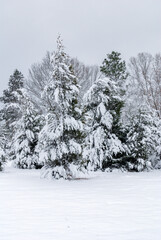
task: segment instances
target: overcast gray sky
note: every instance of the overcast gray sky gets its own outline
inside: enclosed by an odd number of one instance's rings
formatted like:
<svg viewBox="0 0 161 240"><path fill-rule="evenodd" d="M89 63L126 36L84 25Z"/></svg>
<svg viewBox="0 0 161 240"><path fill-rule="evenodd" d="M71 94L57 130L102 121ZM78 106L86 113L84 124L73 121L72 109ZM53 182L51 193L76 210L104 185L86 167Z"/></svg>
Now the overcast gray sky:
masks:
<svg viewBox="0 0 161 240"><path fill-rule="evenodd" d="M154 54L161 51L161 0L0 0L0 94L7 85L10 76L16 68L22 72L26 77L29 68L32 63L39 61L43 58L47 50L51 51L55 49L56 45L56 39L59 32L63 38L67 53L73 57L77 57L82 61L88 64L100 64L107 54L114 50L122 53L122 58L128 60L130 56L135 56L140 52L148 52Z"/></svg>

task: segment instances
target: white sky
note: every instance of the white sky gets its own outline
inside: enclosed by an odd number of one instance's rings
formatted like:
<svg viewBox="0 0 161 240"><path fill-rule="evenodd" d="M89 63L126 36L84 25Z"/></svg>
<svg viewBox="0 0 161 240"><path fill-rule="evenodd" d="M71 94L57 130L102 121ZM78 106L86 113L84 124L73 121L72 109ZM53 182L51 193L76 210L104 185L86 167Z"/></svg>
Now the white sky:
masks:
<svg viewBox="0 0 161 240"><path fill-rule="evenodd" d="M107 54L113 50L121 53L123 59L128 60L131 56L135 56L140 52L148 52L154 54L161 51L161 0L0 0L0 94L7 85L10 76L16 68L22 72L26 77L29 68L32 63L39 61L43 58L47 50L51 51L55 49L56 45L56 39L59 32L62 36L68 54L79 59L88 64L100 64Z"/></svg>

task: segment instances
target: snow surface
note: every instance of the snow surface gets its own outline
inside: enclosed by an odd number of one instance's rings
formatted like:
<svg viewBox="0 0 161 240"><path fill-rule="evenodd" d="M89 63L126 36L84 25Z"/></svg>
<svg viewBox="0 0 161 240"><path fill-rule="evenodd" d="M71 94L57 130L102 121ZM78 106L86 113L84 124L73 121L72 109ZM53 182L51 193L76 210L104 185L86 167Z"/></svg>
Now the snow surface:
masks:
<svg viewBox="0 0 161 240"><path fill-rule="evenodd" d="M161 171L157 171L140 173L95 173L86 179L69 181L59 180L50 180L40 178L40 170L22 170L9 167L2 173L0 173L0 239L5 240L161 240Z"/></svg>

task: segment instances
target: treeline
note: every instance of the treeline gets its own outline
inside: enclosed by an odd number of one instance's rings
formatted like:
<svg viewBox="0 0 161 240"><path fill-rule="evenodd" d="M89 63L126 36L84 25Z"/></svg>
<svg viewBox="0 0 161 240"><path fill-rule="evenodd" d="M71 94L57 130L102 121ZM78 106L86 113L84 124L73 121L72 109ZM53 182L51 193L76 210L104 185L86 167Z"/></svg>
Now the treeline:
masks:
<svg viewBox="0 0 161 240"><path fill-rule="evenodd" d="M26 169L37 168L43 168L43 172L44 176L51 176L57 179L61 178L68 179L76 178L86 171L93 170L112 171L117 168L123 171L140 171L153 169L157 169L161 167L161 92L161 54L153 56L146 53L141 53L135 58L131 58L128 67L122 59L120 53L114 51L106 56L100 68L97 66L87 66L76 59L72 59L65 53L62 41L58 36L57 43L57 49L53 54L47 53L41 63L32 65L30 70L28 79L24 79L23 74L16 69L10 77L8 85L8 89L4 90L0 101L4 104L0 112L1 131L0 136L0 171L8 159L14 162L15 167Z"/></svg>

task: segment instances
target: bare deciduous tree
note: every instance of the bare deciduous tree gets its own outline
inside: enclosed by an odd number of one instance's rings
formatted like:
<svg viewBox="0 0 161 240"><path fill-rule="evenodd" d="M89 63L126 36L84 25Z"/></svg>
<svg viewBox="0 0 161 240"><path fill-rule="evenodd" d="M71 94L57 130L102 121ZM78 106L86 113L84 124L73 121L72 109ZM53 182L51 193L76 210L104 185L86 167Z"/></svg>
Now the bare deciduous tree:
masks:
<svg viewBox="0 0 161 240"><path fill-rule="evenodd" d="M29 92L32 97L33 101L37 104L37 107L40 107L42 111L43 110L45 111L46 107L50 105L50 101L47 96L42 96L42 93L45 87L49 82L51 78L52 73L51 54L47 51L46 55L40 63L33 64L30 69L28 79L26 80L26 84L25 86ZM73 69L75 75L78 79L80 87L80 97L81 99L84 94L91 86L96 80L100 74L99 67L95 65L93 66L86 66L86 65L75 58L69 58L70 63Z"/></svg>
<svg viewBox="0 0 161 240"><path fill-rule="evenodd" d="M88 66L81 62L76 58L73 58L69 61L71 61L71 65L73 66L74 73L78 79L79 83L81 87L80 92L80 96L81 98L84 94L92 85L98 78L100 74L100 71L98 65Z"/></svg>
<svg viewBox="0 0 161 240"><path fill-rule="evenodd" d="M130 60L129 68L130 76L130 81L131 85L134 85L133 88L137 97L141 99L142 102L143 98L151 108L157 111L158 116L161 118L161 54L157 54L153 57L151 54L147 53L139 53L137 57L132 57Z"/></svg>

